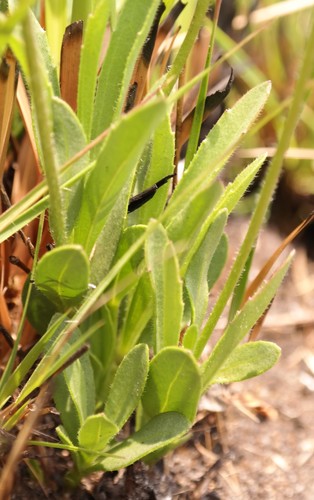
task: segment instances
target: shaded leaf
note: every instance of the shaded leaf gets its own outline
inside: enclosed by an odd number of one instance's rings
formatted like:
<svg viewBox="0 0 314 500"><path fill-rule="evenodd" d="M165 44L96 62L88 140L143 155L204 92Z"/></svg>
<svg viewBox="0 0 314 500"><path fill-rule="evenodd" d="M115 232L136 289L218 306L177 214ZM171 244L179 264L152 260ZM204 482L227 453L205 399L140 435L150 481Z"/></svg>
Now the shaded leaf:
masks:
<svg viewBox="0 0 314 500"><path fill-rule="evenodd" d="M145 426L123 442L108 450L109 456L102 460L94 469L103 470L117 470L127 466L155 451L169 444L175 439L181 436L189 429L190 423L183 415L173 412L158 415L148 422Z"/></svg>
<svg viewBox="0 0 314 500"><path fill-rule="evenodd" d="M227 210L222 210L209 228L205 226L201 232L199 242L198 248L194 248L194 252L185 275L185 284L190 296L193 307L193 314L192 321L200 327L203 321L208 305L208 296L209 292L207 276L209 267L222 235L227 219Z"/></svg>
<svg viewBox="0 0 314 500"><path fill-rule="evenodd" d="M62 422L67 434L73 443L78 444L78 432L86 418L94 413L95 409L95 390L92 366L87 353L75 361L60 374L56 376L53 395L57 409L60 413ZM80 330L76 329L68 343L70 345L75 342L80 334ZM61 355L65 354L68 347L67 344L62 350Z"/></svg>
<svg viewBox="0 0 314 500"><path fill-rule="evenodd" d="M148 276L145 273L140 279L135 289L133 294L131 293L128 299L129 303L127 309L126 316L123 321L123 324L119 333L120 339L119 352L124 355L133 347L140 337L144 329L151 318L154 310L153 305L151 284Z"/></svg>
<svg viewBox="0 0 314 500"><path fill-rule="evenodd" d="M37 288L52 302L61 310L65 310L69 307L79 303L82 299L88 288L89 276L89 263L83 248L78 245L64 245L53 250L45 254L39 262L35 272L35 283Z"/></svg>
<svg viewBox="0 0 314 500"><path fill-rule="evenodd" d="M31 293L27 309L27 318L31 324L36 330L40 334L44 334L47 329L52 316L56 313L58 309L56 305L48 299L49 298L36 287L37 286L32 285ZM30 285L30 277L28 277L24 285L22 293L22 301L24 305L28 288Z"/></svg>
<svg viewBox="0 0 314 500"><path fill-rule="evenodd" d="M226 263L228 254L228 239L226 235L227 234L223 234L219 242L215 252L210 263L207 276L208 286L208 290L210 291L218 279L222 272Z"/></svg>

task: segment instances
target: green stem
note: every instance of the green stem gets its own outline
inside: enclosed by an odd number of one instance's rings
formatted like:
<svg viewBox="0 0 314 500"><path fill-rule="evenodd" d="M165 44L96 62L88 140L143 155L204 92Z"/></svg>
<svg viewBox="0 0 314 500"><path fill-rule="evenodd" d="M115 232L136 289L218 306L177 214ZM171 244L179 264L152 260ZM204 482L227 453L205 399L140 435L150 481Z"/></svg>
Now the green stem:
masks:
<svg viewBox="0 0 314 500"><path fill-rule="evenodd" d="M48 85L45 76L45 67L38 44L34 35L32 19L32 15L29 10L23 23L24 39L30 74L30 85L34 109L37 122L38 132L45 172L50 195L49 202L49 208L50 226L56 245L63 245L66 241L65 223L61 191L59 181L58 163L53 140L53 120L51 104L51 98Z"/></svg>
<svg viewBox="0 0 314 500"><path fill-rule="evenodd" d="M203 23L206 13L211 2L210 0L198 0L190 27L180 48L168 74L167 79L167 83L164 89L165 94L169 95L171 91L177 80L177 79L185 64L188 56L201 27Z"/></svg>
<svg viewBox="0 0 314 500"><path fill-rule="evenodd" d="M207 94L209 77L209 70L202 80L199 91L197 103L193 119L192 127L187 150L185 161L185 169L187 169L194 156L196 152L199 140L203 117L205 106L205 102ZM209 69L211 64L215 37L222 0L216 0L215 9L210 41L204 69Z"/></svg>
<svg viewBox="0 0 314 500"><path fill-rule="evenodd" d="M261 191L259 200L254 212L245 238L222 291L202 332L195 348L195 357L200 356L218 321L225 307L230 296L240 277L252 247L255 245L259 230L264 220L268 208L276 188L281 171L284 155L289 146L293 134L299 119L305 99L306 86L311 74L314 62L314 14L312 18L311 30L307 45L303 62L296 84L292 102L284 126L278 145L277 151L269 168Z"/></svg>

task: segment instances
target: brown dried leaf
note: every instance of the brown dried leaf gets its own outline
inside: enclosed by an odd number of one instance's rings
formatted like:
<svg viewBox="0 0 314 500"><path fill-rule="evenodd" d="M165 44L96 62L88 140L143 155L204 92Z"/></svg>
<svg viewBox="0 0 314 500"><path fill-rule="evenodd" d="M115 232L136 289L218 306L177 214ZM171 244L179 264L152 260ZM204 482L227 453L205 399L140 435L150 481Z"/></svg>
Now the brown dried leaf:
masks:
<svg viewBox="0 0 314 500"><path fill-rule="evenodd" d="M77 103L78 77L79 71L80 57L83 33L83 21L76 21L67 27L63 39L61 54L60 77L61 96L70 106L76 113Z"/></svg>

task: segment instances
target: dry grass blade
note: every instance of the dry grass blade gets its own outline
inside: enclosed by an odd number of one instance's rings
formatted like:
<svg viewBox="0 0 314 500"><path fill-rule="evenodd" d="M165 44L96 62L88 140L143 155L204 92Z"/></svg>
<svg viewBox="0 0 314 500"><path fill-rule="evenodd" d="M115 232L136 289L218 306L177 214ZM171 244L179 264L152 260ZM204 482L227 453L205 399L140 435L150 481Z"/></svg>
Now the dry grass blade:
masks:
<svg viewBox="0 0 314 500"><path fill-rule="evenodd" d="M9 49L2 58L0 66L0 183L2 188L3 177L9 141L10 137L14 106L16 94L17 80L17 68L16 61ZM0 304L0 325L1 329L0 348L1 357L5 356L9 348L8 341L5 332L11 331L12 326L7 305L4 295L5 285L5 277L7 274L7 268L6 264L8 245L3 243L0 250L1 262ZM3 209L3 201L0 196L1 212Z"/></svg>
<svg viewBox="0 0 314 500"><path fill-rule="evenodd" d="M37 148L33 129L30 104L26 89L21 75L19 75L18 83L17 88L17 101L22 119L23 119L24 125L28 135L34 157L38 171L40 171L40 166Z"/></svg>
<svg viewBox="0 0 314 500"><path fill-rule="evenodd" d="M170 58L170 55L172 51L178 35L180 31L180 26L175 32L171 38L170 37L169 42L165 49L162 53L162 57L160 66L160 70L159 72L161 78L166 72L167 65Z"/></svg>
<svg viewBox="0 0 314 500"><path fill-rule="evenodd" d="M165 40L169 33L173 30L175 22L185 7L187 5L180 1L176 3L166 18L160 26L157 35L153 53L152 60L154 61L161 45Z"/></svg>
<svg viewBox="0 0 314 500"><path fill-rule="evenodd" d="M0 174L2 178L9 140L10 136L16 92L17 80L17 74L16 61L10 51L7 51L2 59L0 67Z"/></svg>
<svg viewBox="0 0 314 500"><path fill-rule="evenodd" d="M77 21L68 26L64 35L63 40L61 54L60 80L61 96L71 107L75 112L77 107L77 99L78 79L83 30L83 21Z"/></svg>
<svg viewBox="0 0 314 500"><path fill-rule="evenodd" d="M299 12L305 9L308 9L314 6L314 0L285 0L287 1L278 2L268 6L255 10L249 17L249 22L253 24L259 24L267 22L288 15L294 14Z"/></svg>
<svg viewBox="0 0 314 500"><path fill-rule="evenodd" d="M139 103L147 92L148 77L149 75L149 69L155 45L160 19L165 9L164 3L162 1L156 13L155 19L142 50L140 58L139 58L135 67L130 85L130 89L125 108L125 111L129 111L131 108Z"/></svg>
<svg viewBox="0 0 314 500"><path fill-rule="evenodd" d="M241 158L255 158L264 154L268 157L273 157L276 152L276 147L257 147L255 148L239 149L236 154ZM314 160L314 148L292 147L285 152L284 158L290 159L305 160Z"/></svg>
<svg viewBox="0 0 314 500"><path fill-rule="evenodd" d="M272 255L267 261L259 273L250 285L246 291L243 301L242 305L256 292L258 288L266 277L268 273L279 257L286 247L298 236L300 232L314 220L314 213L312 212L303 222L288 235L275 251Z"/></svg>
<svg viewBox="0 0 314 500"><path fill-rule="evenodd" d="M48 394L47 387L45 384L42 388L35 402L33 411L29 412L28 416L21 430L13 444L10 452L2 471L0 479L0 500L7 500L10 496L12 492L15 471L19 464L21 456L26 446L29 437L32 433L43 408Z"/></svg>
<svg viewBox="0 0 314 500"><path fill-rule="evenodd" d="M272 305L273 301L273 299L263 314L256 323L252 329L249 335L249 341L251 341L251 342L256 340L261 330L267 315Z"/></svg>

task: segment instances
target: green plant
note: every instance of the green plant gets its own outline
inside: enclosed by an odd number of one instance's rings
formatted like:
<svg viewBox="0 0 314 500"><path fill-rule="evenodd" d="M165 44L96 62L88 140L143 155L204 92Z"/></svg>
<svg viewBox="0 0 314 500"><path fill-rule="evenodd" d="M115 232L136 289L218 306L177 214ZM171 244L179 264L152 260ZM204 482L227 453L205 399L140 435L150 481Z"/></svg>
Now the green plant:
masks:
<svg viewBox="0 0 314 500"><path fill-rule="evenodd" d="M204 350L220 316L234 290L240 305L246 285L236 288L256 240L279 175L282 160L298 118L313 52L314 34L309 40L305 60L276 156L264 184L249 230L212 313L207 317L208 295L224 269L228 244L224 229L228 218L263 164L265 155L253 161L225 188L219 179L221 171L263 109L271 89L269 81L252 88L222 115L191 159L188 168L169 198L168 183L160 187L154 198L128 215L129 199L173 173L176 143L170 116L192 86L191 81L174 91L174 86L185 64L210 2L202 0L196 3L189 29L168 73L154 79L148 89L147 68L151 61L159 19L164 20L174 2L165 2L165 13L159 1L125 0L118 12L114 1L102 0L90 3L93 14L87 18L84 3L73 0L73 14L85 18L78 83L76 114L61 97L57 75L46 37L29 7L33 2L9 2L10 12L0 18L2 32L0 48L11 47L22 68L24 77L29 86L36 143L44 180L0 217L0 242L4 241L42 213L31 277L25 284L24 307L16 342L0 381L0 405L3 410L3 428L9 432L26 412L35 390L51 384L54 400L62 421L57 430L62 447L72 452L75 464L70 480L77 483L82 476L96 470L116 470L143 458L150 461L181 442L193 423L201 395L214 383L229 383L258 375L272 367L279 357L280 349L273 343L261 341L242 343L271 302L289 267L291 256L272 274L267 283L258 282L249 299L235 312L224 332L209 354ZM41 336L16 366L17 346L22 337L25 314ZM49 225L56 247L38 259L44 221L44 211L49 208ZM135 431L121 441L115 439L136 411ZM104 34L110 24L112 35L99 73L98 67ZM4 409L15 391L17 395L8 412Z"/></svg>

